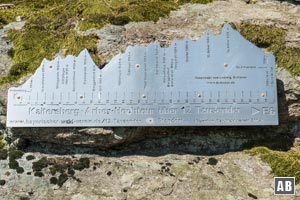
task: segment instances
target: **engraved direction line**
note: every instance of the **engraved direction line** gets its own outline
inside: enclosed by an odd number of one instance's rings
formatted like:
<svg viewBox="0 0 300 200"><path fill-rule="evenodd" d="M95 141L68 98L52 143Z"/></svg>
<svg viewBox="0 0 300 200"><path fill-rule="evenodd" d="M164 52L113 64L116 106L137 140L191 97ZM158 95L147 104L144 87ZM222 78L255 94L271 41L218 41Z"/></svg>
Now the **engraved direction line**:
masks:
<svg viewBox="0 0 300 200"><path fill-rule="evenodd" d="M33 91L29 90L18 90L12 89L14 90L10 90L10 92L28 92L29 93Z"/></svg>
<svg viewBox="0 0 300 200"><path fill-rule="evenodd" d="M28 106L28 104L12 104L15 106Z"/></svg>
<svg viewBox="0 0 300 200"><path fill-rule="evenodd" d="M61 105L59 104L45 104L51 106L55 105L56 106ZM41 104L36 104L39 105Z"/></svg>

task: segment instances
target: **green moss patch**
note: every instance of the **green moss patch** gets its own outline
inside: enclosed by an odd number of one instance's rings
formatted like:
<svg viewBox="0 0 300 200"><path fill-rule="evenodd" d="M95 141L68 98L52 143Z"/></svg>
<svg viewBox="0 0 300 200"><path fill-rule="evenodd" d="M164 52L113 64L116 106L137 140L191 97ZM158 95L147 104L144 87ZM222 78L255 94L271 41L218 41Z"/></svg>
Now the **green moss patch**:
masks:
<svg viewBox="0 0 300 200"><path fill-rule="evenodd" d="M90 162L89 158L80 158L73 166L74 169L77 170L81 171L82 170L86 168L89 168L90 166Z"/></svg>
<svg viewBox="0 0 300 200"><path fill-rule="evenodd" d="M8 153L9 161L9 168L12 169L18 170L20 173L20 168L19 164L17 160L18 159L22 158L22 157L24 154L25 153L21 151L14 148L10 148Z"/></svg>
<svg viewBox="0 0 300 200"><path fill-rule="evenodd" d="M12 169L17 169L19 167L19 163L15 160L13 159L9 159L9 168Z"/></svg>
<svg viewBox="0 0 300 200"><path fill-rule="evenodd" d="M5 146L5 144L3 140L3 136L0 135L0 150L4 148Z"/></svg>
<svg viewBox="0 0 300 200"><path fill-rule="evenodd" d="M262 161L267 163L271 168L275 176L290 177L295 177L296 179L296 183L300 183L300 152L298 151L286 151L288 152L274 151L269 149L265 147L256 147L249 150L247 150L244 152L250 155L257 155L260 157Z"/></svg>
<svg viewBox="0 0 300 200"><path fill-rule="evenodd" d="M65 173L68 169L72 168L73 161L71 160L73 159L67 158L49 158L48 160L49 164L51 167L49 168L50 174L55 175L57 173Z"/></svg>
<svg viewBox="0 0 300 200"><path fill-rule="evenodd" d="M19 200L30 200L30 198L28 197L23 196L22 198L21 196Z"/></svg>
<svg viewBox="0 0 300 200"><path fill-rule="evenodd" d="M68 175L63 173L63 174L60 175L58 179L57 184L58 186L62 187L64 183L68 180Z"/></svg>
<svg viewBox="0 0 300 200"><path fill-rule="evenodd" d="M74 159L67 157L43 157L37 161L32 163L33 164L32 168L34 172L34 176L40 177L44 176L44 173L50 173L53 177L49 179L51 184L56 184L60 187L64 186L63 185L68 179L70 177L77 181L80 180L75 177L76 171L74 170L82 170L90 167L90 159L85 157L78 159ZM42 173L42 169L48 169L48 172L45 170ZM18 166L16 166L17 170Z"/></svg>
<svg viewBox="0 0 300 200"><path fill-rule="evenodd" d="M36 171L34 174L34 176L41 177L45 176L43 175L45 174L40 171Z"/></svg>
<svg viewBox="0 0 300 200"><path fill-rule="evenodd" d="M78 0L60 1L56 0L44 1L39 2L34 0L22 1L9 1L16 5L14 9L0 10L0 27L10 22L15 21L16 16L20 15L27 20L25 27L21 30L11 30L7 36L13 42L14 46L13 53L8 54L13 57L14 64L6 76L0 80L0 84L16 81L21 77L29 73L33 73L40 64L43 58L53 59L60 49L66 49L66 54L71 54L76 55L86 47L89 51L97 64L101 63L96 51L97 35L81 36L74 29L86 30L92 28L100 28L109 23L117 25L123 25L133 21L157 21L160 17L168 15L170 11L176 9L181 5L188 2L197 3L207 3L212 0L183 0L176 2L173 0L154 0L150 1L130 0L117 0L113 1L95 0Z"/></svg>
<svg viewBox="0 0 300 200"><path fill-rule="evenodd" d="M71 176L74 176L75 175L75 171L72 169L68 169L67 173Z"/></svg>
<svg viewBox="0 0 300 200"><path fill-rule="evenodd" d="M34 160L35 158L35 156L31 155L27 155L26 158L27 161Z"/></svg>
<svg viewBox="0 0 300 200"><path fill-rule="evenodd" d="M16 172L20 174L24 173L24 169L21 167L17 167L16 170Z"/></svg>
<svg viewBox="0 0 300 200"><path fill-rule="evenodd" d="M5 185L6 181L4 180L0 180L0 186L1 186Z"/></svg>
<svg viewBox="0 0 300 200"><path fill-rule="evenodd" d="M14 160L22 158L22 157L24 154L25 153L19 150L13 149L13 148L9 150L9 159L13 159Z"/></svg>
<svg viewBox="0 0 300 200"><path fill-rule="evenodd" d="M259 47L264 48L268 51L272 53L276 58L277 66L282 67L286 69L293 75L300 76L300 48L295 48L289 47L285 45L286 30L274 26L260 25L253 24L249 23L242 23L238 28L241 34L248 40L255 44Z"/></svg>
<svg viewBox="0 0 300 200"><path fill-rule="evenodd" d="M8 151L5 149L0 149L0 160L6 160L8 156Z"/></svg>
<svg viewBox="0 0 300 200"><path fill-rule="evenodd" d="M210 159L209 157L207 164L210 165L215 165L219 162L218 161L216 158L212 157Z"/></svg>
<svg viewBox="0 0 300 200"><path fill-rule="evenodd" d="M55 177L51 177L50 179L50 183L55 185L56 184L58 183L58 179Z"/></svg>
<svg viewBox="0 0 300 200"><path fill-rule="evenodd" d="M48 162L47 157L44 157L42 158L41 159L37 161L32 163L33 164L32 167L33 171L43 171L41 170L47 167L48 167Z"/></svg>

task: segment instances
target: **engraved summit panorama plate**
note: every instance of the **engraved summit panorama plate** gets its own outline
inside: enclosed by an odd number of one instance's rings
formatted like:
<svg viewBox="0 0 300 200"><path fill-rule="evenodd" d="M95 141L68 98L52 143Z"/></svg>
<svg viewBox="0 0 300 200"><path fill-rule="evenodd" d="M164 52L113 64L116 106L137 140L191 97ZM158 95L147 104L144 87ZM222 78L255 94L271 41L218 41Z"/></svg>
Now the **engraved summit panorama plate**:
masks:
<svg viewBox="0 0 300 200"><path fill-rule="evenodd" d="M92 60L87 50L83 50L77 57L69 55L65 58L57 57L51 61L44 59L38 69L22 86L9 88L8 95L7 127L58 127L107 126L224 126L247 125L278 125L278 117L275 62L274 56L263 51L245 39L229 25L225 23L221 35L215 36L208 31L195 42L188 37L182 40L174 40L167 48L161 48L159 42L152 43L147 46L129 46L126 51L115 56L103 69L99 69Z"/></svg>

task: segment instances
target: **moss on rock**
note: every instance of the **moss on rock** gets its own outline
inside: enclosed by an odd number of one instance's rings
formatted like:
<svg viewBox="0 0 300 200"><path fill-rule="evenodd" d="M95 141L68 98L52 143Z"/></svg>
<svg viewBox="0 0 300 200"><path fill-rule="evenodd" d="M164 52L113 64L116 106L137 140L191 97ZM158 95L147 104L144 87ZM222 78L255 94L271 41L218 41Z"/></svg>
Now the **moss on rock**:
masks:
<svg viewBox="0 0 300 200"><path fill-rule="evenodd" d="M285 40L286 32L286 30L279 28L278 28L274 26L258 25L250 23L241 23L240 27L239 28L240 33L247 39L253 43L255 43L258 47L263 48L267 48L272 46L274 48L273 46L277 46L277 47L283 44Z"/></svg>
<svg viewBox="0 0 300 200"><path fill-rule="evenodd" d="M0 180L0 186L1 186L5 185L6 181L4 180Z"/></svg>
<svg viewBox="0 0 300 200"><path fill-rule="evenodd" d="M34 174L34 176L41 177L45 176L43 175L45 174L40 171L36 171Z"/></svg>
<svg viewBox="0 0 300 200"><path fill-rule="evenodd" d="M48 162L51 167L49 168L50 174L54 175L58 172L61 173L65 173L68 169L72 167L73 161L69 158L59 157L57 158L50 158L49 157Z"/></svg>
<svg viewBox="0 0 300 200"><path fill-rule="evenodd" d="M27 72L29 72L28 68L29 64L25 62L19 62L21 63L14 64L10 69L8 72L7 76L0 80L0 84L3 83L15 81L17 80L25 74L27 74Z"/></svg>
<svg viewBox="0 0 300 200"><path fill-rule="evenodd" d="M44 157L42 158L41 159L37 161L32 163L33 164L32 167L33 171L43 171L41 170L47 167L48 167L48 162L47 157Z"/></svg>
<svg viewBox="0 0 300 200"><path fill-rule="evenodd" d="M57 184L58 186L62 187L64 183L68 180L68 176L67 175L63 173L63 174L60 175L58 179Z"/></svg>
<svg viewBox="0 0 300 200"><path fill-rule="evenodd" d="M15 160L13 159L9 159L9 168L12 169L17 169L19 167L19 163Z"/></svg>
<svg viewBox="0 0 300 200"><path fill-rule="evenodd" d="M20 159L24 154L25 153L21 151L14 148L10 148L8 153L9 161L9 168L11 169L15 169L15 170L19 168L19 164L17 160L16 162L16 159Z"/></svg>
<svg viewBox="0 0 300 200"><path fill-rule="evenodd" d="M16 170L16 172L20 174L24 173L24 169L21 167L17 167Z"/></svg>
<svg viewBox="0 0 300 200"><path fill-rule="evenodd" d="M0 160L6 160L8 156L8 151L5 149L0 149Z"/></svg>
<svg viewBox="0 0 300 200"><path fill-rule="evenodd" d="M5 144L3 140L3 136L0 135L0 150L4 148L5 146Z"/></svg>
<svg viewBox="0 0 300 200"><path fill-rule="evenodd" d="M8 156L9 154L9 159L14 160L22 158L22 157L24 154L25 153L21 151L13 148L11 148L10 150L9 148L9 152Z"/></svg>
<svg viewBox="0 0 300 200"><path fill-rule="evenodd" d="M31 155L27 155L26 158L27 161L34 160L35 158L35 156Z"/></svg>
<svg viewBox="0 0 300 200"><path fill-rule="evenodd" d="M131 21L157 21L160 17L168 15L170 11L176 9L181 5L188 2L197 3L207 3L212 0L183 0L179 1L167 0L140 1L136 0L117 0L113 1L83 0L57 1L55 0L39 2L32 0L26 1L20 1L14 0L9 2L16 5L14 9L0 10L0 27L10 22L15 21L15 17L19 15L28 20L25 26L22 30L12 30L8 33L8 37L14 44L13 54L10 54L13 59L14 65L7 75L0 80L0 85L5 83L12 82L29 73L33 73L40 64L43 58L52 59L60 49L66 49L66 54L71 54L76 55L85 48L89 50L94 60L97 64L101 63L96 51L97 35L92 35L84 36L80 35L76 32L76 28L83 30L94 28L100 28L109 23L117 25L123 25ZM64 12L60 12L63 8Z"/></svg>
<svg viewBox="0 0 300 200"><path fill-rule="evenodd" d="M296 183L300 183L300 152L298 151L286 151L288 152L275 151L271 150L266 147L256 147L249 150L247 150L244 152L250 155L257 155L260 157L262 161L267 163L271 168L272 169L272 173L277 176L288 177L295 177L296 179Z"/></svg>
<svg viewBox="0 0 300 200"><path fill-rule="evenodd" d="M50 167L49 170L51 175L55 175L57 172L57 168L55 167Z"/></svg>
<svg viewBox="0 0 300 200"><path fill-rule="evenodd" d="M210 159L209 157L207 164L210 165L215 165L219 162L218 161L216 158L212 157Z"/></svg>
<svg viewBox="0 0 300 200"><path fill-rule="evenodd" d="M55 185L56 184L58 183L58 179L55 177L51 177L50 179L50 183Z"/></svg>
<svg viewBox="0 0 300 200"><path fill-rule="evenodd" d="M75 171L72 169L68 169L67 173L71 176L74 176L75 175Z"/></svg>
<svg viewBox="0 0 300 200"><path fill-rule="evenodd" d="M272 53L276 58L277 66L287 69L292 75L300 76L300 48L289 47L285 45L285 38L287 33L284 29L276 27L277 26L258 25L250 23L242 23L238 28L241 34L248 40L255 44L259 47L264 48L268 51Z"/></svg>
<svg viewBox="0 0 300 200"><path fill-rule="evenodd" d="M90 159L88 158L81 158L75 163L74 163L73 167L75 170L79 170L80 171L86 168L89 168L90 166Z"/></svg>

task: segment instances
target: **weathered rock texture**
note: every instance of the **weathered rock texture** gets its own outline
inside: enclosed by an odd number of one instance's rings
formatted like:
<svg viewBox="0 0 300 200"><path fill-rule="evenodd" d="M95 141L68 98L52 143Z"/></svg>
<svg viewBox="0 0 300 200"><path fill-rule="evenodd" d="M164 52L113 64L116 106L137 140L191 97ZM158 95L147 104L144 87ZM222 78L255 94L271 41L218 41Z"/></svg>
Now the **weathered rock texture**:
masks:
<svg viewBox="0 0 300 200"><path fill-rule="evenodd" d="M228 153L221 156L211 157L207 157L188 155L176 155L172 154L159 157L131 156L126 156L119 158L98 157L91 159L91 167L82 171L76 171L75 178L69 178L65 184L60 188L56 185L51 184L49 180L52 176L48 174L49 168L43 170L45 176L41 177L36 177L32 175L26 175L27 172L31 172L31 161L27 161L23 158L18 161L23 164L25 171L23 176L12 170L0 170L0 176L8 182L0 188L0 196L5 199L18 199L21 197L27 197L33 200L37 199L76 200L120 199L212 199L216 200L221 199L235 200L254 199L269 199L273 194L273 177L269 174L270 169L267 165L261 162L258 158L248 156L242 153ZM2 162L0 167L5 168L8 162ZM43 156L37 153L37 159ZM291 199L283 197L282 199Z"/></svg>
<svg viewBox="0 0 300 200"><path fill-rule="evenodd" d="M27 196L32 199L184 199L256 199L268 199L273 198L273 180L270 174L270 169L256 158L252 158L240 153L229 153L217 156L219 162L215 165L207 165L208 158L197 155L205 155L222 154L227 152L241 150L252 146L262 145L275 149L288 150L292 145L295 138L300 137L300 84L299 77L293 77L286 71L282 69L277 69L280 126L270 127L178 127L166 128L162 127L152 128L24 128L5 129L6 99L7 85L0 87L0 131L5 132L9 139L19 138L21 147L28 151L36 152L61 154L94 153L99 155L91 156L92 163L102 163L94 169L87 169L77 173L76 177L80 179L81 183L70 178L61 188L50 185L48 174L41 178L30 175L20 174L8 169L7 161L0 161L0 178L7 181L6 185L0 187L0 195L5 199L15 199L22 196ZM133 23L123 26L107 26L99 30L90 30L81 34L95 33L99 36L98 49L99 54L104 60L109 61L111 57L129 45L146 44L155 40L161 41L163 45L167 45L173 38L181 38L187 34L195 40L209 28L215 33L220 32L223 23L228 21L237 25L244 21L259 24L273 25L287 30L286 44L292 46L300 48L300 6L274 1L259 1L255 4L247 4L243 1L237 0L229 1L218 1L205 5L186 5L177 11L172 12L168 18L163 18L156 23L150 22ZM0 56L7 58L0 67L0 72L6 72L11 64L10 59L5 54L10 46L6 45ZM26 172L31 170L31 163L23 158L20 162L24 168ZM6 39L2 37L0 41L5 43ZM35 153L37 157L41 157L40 153ZM0 34L5 34L1 29ZM194 155L184 155L188 153Z"/></svg>

